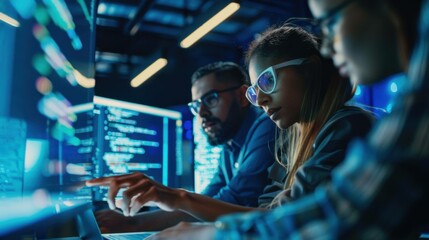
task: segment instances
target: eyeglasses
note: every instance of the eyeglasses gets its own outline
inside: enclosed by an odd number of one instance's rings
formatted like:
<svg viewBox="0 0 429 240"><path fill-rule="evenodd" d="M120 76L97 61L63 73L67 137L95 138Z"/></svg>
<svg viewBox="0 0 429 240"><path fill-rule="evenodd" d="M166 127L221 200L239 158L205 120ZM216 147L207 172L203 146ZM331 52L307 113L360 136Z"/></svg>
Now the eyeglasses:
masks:
<svg viewBox="0 0 429 240"><path fill-rule="evenodd" d="M269 67L262 72L258 77L256 83L248 88L246 92L246 96L250 103L258 107L257 98L258 94L256 88L258 86L259 90L266 94L271 94L275 89L277 84L277 80L275 70L289 66L301 65L307 58L298 58L300 59L295 59L280 63Z"/></svg>
<svg viewBox="0 0 429 240"><path fill-rule="evenodd" d="M235 90L241 87L242 86L237 86L229 88L228 88L221 90L212 90L203 95L202 97L198 99L188 103L188 106L193 114L196 116L198 115L199 109L201 105L202 104L208 108L212 108L216 107L219 101L219 94L221 93Z"/></svg>
<svg viewBox="0 0 429 240"><path fill-rule="evenodd" d="M324 34L326 39L333 39L334 35L334 28L338 22L341 17L342 13L349 5L358 0L346 0L340 4L330 10L326 15L322 17L317 19L318 24L321 30Z"/></svg>

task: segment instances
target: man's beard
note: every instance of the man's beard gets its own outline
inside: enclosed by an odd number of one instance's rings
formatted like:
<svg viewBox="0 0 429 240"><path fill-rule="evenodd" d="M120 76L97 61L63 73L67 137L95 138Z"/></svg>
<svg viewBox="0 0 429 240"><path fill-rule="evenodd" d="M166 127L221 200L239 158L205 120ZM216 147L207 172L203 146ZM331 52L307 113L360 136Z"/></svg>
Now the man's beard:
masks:
<svg viewBox="0 0 429 240"><path fill-rule="evenodd" d="M217 123L215 124L210 132L206 132L204 131L207 137L208 143L213 146L215 146L223 144L228 141L225 137L225 128L224 123L223 123L217 118L212 118L209 120Z"/></svg>
<svg viewBox="0 0 429 240"><path fill-rule="evenodd" d="M240 125L240 113L242 110L240 106L239 106L237 102L233 102L230 107L227 117L224 123L219 119L214 117L210 117L205 120L207 121L214 122L213 129L212 131L208 133L204 131L207 135L208 143L213 146L224 144L233 138L237 131Z"/></svg>

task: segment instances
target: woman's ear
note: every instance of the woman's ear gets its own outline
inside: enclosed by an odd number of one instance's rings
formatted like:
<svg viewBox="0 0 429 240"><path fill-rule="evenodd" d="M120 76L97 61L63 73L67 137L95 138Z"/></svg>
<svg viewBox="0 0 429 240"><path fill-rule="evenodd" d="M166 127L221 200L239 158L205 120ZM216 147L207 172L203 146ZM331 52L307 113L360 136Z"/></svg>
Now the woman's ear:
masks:
<svg viewBox="0 0 429 240"><path fill-rule="evenodd" d="M247 107L250 103L246 97L246 93L247 89L249 86L245 85L243 85L238 89L239 94L239 98L240 106L243 107Z"/></svg>

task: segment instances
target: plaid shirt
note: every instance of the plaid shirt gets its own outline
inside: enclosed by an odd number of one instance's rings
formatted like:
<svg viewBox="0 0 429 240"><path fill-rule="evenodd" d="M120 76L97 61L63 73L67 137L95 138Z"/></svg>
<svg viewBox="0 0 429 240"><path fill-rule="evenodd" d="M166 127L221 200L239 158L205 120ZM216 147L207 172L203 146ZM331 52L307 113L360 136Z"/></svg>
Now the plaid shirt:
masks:
<svg viewBox="0 0 429 240"><path fill-rule="evenodd" d="M429 0L424 0L422 6L420 38L410 64L408 89L390 115L384 118L371 133L367 142L358 141L353 144L344 163L333 172L333 180L330 185L317 189L315 193L296 202L278 208L272 211L229 215L221 218L214 224L218 229L216 233L216 239L380 239L393 239L416 238L429 221L429 29L429 16L424 14L429 12Z"/></svg>

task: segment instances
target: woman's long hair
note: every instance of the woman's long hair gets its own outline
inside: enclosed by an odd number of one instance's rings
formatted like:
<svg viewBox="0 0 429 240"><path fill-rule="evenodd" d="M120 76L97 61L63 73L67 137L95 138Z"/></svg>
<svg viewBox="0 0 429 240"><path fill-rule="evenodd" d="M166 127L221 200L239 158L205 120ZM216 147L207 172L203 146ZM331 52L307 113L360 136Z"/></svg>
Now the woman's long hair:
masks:
<svg viewBox="0 0 429 240"><path fill-rule="evenodd" d="M248 65L252 57L272 58L288 60L298 58L308 58L308 62L294 68L304 77L306 84L306 91L303 98L300 115L299 125L295 124L285 130L279 129L277 133L276 148L276 158L287 170L287 177L284 188L289 189L294 182L296 173L299 167L303 165L313 154L313 147L316 137L323 126L333 113L342 107L353 95L354 90L350 82L340 76L330 60L324 59L319 55L319 42L313 35L298 27L283 26L276 28L271 28L262 33L260 37L251 43L246 54L246 63ZM276 199L282 201L281 197Z"/></svg>

